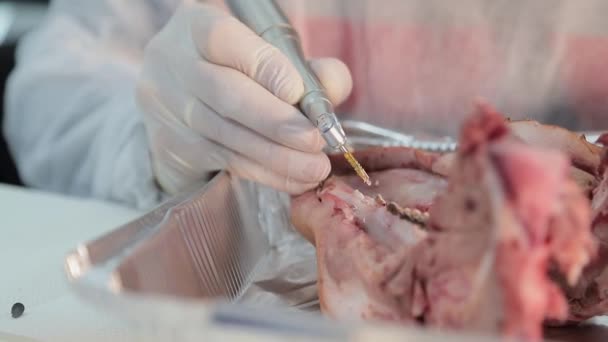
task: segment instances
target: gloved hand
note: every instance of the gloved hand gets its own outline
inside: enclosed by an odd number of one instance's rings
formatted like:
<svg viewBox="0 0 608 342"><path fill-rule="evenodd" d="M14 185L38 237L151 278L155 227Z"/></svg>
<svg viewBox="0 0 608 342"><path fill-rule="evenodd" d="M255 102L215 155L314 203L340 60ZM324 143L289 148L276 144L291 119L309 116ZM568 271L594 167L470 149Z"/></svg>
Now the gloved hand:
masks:
<svg viewBox="0 0 608 342"><path fill-rule="evenodd" d="M321 152L326 143L307 118L294 105L303 94L302 79L286 57L223 9L191 1L185 1L164 28L150 42L145 51L143 69L138 82L137 101L144 114L157 181L166 192L174 193L208 177L212 172L225 169L236 175L294 194L303 192L314 187L328 175L330 166L327 156ZM343 101L351 91L352 81L347 66L335 59L311 60L311 66L327 90L330 98L335 105Z"/></svg>

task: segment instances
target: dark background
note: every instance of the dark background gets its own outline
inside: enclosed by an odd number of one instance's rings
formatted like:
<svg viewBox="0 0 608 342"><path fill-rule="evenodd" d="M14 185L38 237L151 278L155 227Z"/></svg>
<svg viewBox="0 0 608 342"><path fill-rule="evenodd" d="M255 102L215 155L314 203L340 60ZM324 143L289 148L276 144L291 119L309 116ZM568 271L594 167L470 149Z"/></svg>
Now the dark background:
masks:
<svg viewBox="0 0 608 342"><path fill-rule="evenodd" d="M6 79L15 64L14 55L17 42L22 35L23 26L31 26L32 20L32 15L28 14L31 8L23 6L32 5L48 5L49 0L24 0L0 1L0 5L14 5L14 7L19 14L15 16L15 21L13 24L18 32L15 32L4 41L0 43L0 95L0 123L3 123L4 113L4 96ZM7 183L17 185L22 185L20 180L13 161L7 148L3 133L0 137L0 183ZM42 18L35 14L33 22Z"/></svg>

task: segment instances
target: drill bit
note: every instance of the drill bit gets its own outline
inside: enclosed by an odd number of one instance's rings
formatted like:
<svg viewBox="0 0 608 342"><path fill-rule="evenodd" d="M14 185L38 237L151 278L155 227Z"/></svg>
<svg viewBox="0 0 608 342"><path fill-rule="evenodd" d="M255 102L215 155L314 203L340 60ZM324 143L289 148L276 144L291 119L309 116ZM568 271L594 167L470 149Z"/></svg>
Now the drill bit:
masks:
<svg viewBox="0 0 608 342"><path fill-rule="evenodd" d="M345 158L354 170L356 173L363 181L366 185L371 186L371 184L370 177L348 149L344 146L339 147L343 153Z"/></svg>

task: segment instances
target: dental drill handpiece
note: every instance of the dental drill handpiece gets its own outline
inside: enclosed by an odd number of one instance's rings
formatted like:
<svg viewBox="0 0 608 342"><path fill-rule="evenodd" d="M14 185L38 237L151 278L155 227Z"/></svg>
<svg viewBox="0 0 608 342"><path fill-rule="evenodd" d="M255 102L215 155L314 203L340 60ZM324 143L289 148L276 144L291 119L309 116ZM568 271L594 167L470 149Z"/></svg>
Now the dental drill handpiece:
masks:
<svg viewBox="0 0 608 342"><path fill-rule="evenodd" d="M336 116L332 105L322 85L304 58L298 34L291 25L286 17L274 0L224 0L235 17L272 45L278 48L293 64L303 79L305 92L299 103L300 109L319 130L327 143L330 147L343 152L346 159L358 175L367 185L371 184L369 176L347 148L346 143L346 136Z"/></svg>

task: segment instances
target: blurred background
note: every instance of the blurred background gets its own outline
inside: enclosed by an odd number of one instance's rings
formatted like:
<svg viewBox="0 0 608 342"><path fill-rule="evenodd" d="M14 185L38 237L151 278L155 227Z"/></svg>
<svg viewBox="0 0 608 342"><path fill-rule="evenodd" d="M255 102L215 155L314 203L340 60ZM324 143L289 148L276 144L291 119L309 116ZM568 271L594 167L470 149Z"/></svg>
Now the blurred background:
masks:
<svg viewBox="0 0 608 342"><path fill-rule="evenodd" d="M37 24L43 20L49 0L0 0L0 95L0 123L3 123L4 113L4 92L6 80L10 72L14 66L14 58L16 43L23 34L36 27ZM21 185L14 163L7 148L3 134L0 137L0 183L5 183L17 185Z"/></svg>

